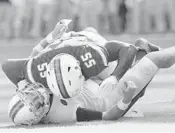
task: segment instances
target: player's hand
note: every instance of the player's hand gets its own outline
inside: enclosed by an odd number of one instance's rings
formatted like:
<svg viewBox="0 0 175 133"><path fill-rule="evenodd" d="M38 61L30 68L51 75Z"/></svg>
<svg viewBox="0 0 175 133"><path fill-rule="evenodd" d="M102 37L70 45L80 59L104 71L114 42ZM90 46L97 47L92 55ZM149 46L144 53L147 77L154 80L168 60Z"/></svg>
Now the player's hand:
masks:
<svg viewBox="0 0 175 133"><path fill-rule="evenodd" d="M128 103L132 100L134 93L137 88L136 84L132 81L125 81L124 83L125 87L123 91L124 96L123 101L123 102L127 104Z"/></svg>
<svg viewBox="0 0 175 133"><path fill-rule="evenodd" d="M99 91L98 95L99 97L103 97L111 92L115 89L117 84L118 84L118 81L116 77L115 76L111 76L109 77L103 81L99 87Z"/></svg>
<svg viewBox="0 0 175 133"><path fill-rule="evenodd" d="M53 31L52 32L52 36L54 39L55 40L61 38L68 28L69 23L73 20L66 19L62 19L64 20L59 21L56 25Z"/></svg>

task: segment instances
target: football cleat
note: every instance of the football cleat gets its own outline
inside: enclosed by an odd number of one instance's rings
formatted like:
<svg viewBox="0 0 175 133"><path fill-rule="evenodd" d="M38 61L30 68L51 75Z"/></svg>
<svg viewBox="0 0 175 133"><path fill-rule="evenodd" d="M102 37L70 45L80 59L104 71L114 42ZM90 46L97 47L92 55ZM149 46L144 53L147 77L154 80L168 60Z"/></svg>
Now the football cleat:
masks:
<svg viewBox="0 0 175 133"><path fill-rule="evenodd" d="M147 40L143 38L140 38L136 40L134 44L136 47L137 48L141 50L143 50L147 52L148 53L155 51L159 51L161 49L159 47L151 43Z"/></svg>

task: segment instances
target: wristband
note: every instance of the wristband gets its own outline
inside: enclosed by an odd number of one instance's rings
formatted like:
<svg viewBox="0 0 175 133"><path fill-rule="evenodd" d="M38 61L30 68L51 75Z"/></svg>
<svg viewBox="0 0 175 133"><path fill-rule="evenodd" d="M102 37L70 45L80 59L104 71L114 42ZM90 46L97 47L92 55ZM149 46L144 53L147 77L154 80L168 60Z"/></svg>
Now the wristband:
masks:
<svg viewBox="0 0 175 133"><path fill-rule="evenodd" d="M123 100L122 98L117 104L118 108L121 110L126 110L128 107L130 103L130 102L127 104L123 103L122 99Z"/></svg>
<svg viewBox="0 0 175 133"><path fill-rule="evenodd" d="M102 120L102 117L103 113L99 111L91 110L79 107L80 108L77 108L76 114L76 118L78 122L86 121L101 120Z"/></svg>
<svg viewBox="0 0 175 133"><path fill-rule="evenodd" d="M47 43L49 43L49 44L53 42L54 40L53 35L52 37L52 33L49 33L46 38Z"/></svg>
<svg viewBox="0 0 175 133"><path fill-rule="evenodd" d="M35 50L39 52L41 52L44 48L40 45L38 45L34 47Z"/></svg>

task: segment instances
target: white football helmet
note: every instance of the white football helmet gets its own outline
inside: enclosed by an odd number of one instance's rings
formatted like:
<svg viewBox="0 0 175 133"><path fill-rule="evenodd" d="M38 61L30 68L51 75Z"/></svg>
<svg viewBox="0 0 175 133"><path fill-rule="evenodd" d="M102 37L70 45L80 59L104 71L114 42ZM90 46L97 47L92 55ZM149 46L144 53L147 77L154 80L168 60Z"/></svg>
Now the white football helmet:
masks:
<svg viewBox="0 0 175 133"><path fill-rule="evenodd" d="M8 114L10 118L16 126L17 125L33 125L39 123L40 121L46 114L49 111L50 105L49 97L50 99L49 91L45 89L42 85L38 84L32 84L28 85L24 88L17 91L17 92L11 99L9 103Z"/></svg>
<svg viewBox="0 0 175 133"><path fill-rule="evenodd" d="M81 91L83 87L84 79L84 77L83 77L79 62L71 55L67 54L59 54L52 59L48 66L47 71L47 83L50 89L55 95L59 96L59 95L64 98L69 98L77 96Z"/></svg>

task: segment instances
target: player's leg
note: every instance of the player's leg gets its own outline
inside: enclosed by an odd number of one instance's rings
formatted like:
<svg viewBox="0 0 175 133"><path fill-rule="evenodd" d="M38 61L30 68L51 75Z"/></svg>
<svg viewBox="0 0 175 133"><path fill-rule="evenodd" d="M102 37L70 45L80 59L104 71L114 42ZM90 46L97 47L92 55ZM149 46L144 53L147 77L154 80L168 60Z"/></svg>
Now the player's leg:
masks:
<svg viewBox="0 0 175 133"><path fill-rule="evenodd" d="M145 92L146 88L151 81L154 76L155 75L157 70L161 68L168 68L175 64L175 47L171 47L160 51L150 53L143 58L137 65L133 67L133 71L130 71L130 76L135 74L136 77L134 78L133 79L137 85L138 87L138 91L137 89L136 94L135 96L132 100L131 103L126 111L127 112L134 104L143 94ZM140 67L142 66L143 67L142 70L144 71L139 71ZM143 89L140 85L140 83L142 83L142 87L144 85ZM151 70L154 74L150 75ZM141 80L139 82L138 78L140 77ZM134 68L139 68L139 69L135 69L135 71ZM143 80L145 81L143 83L142 79ZM145 61L145 66L144 64ZM138 76L139 74L140 76ZM148 76L149 75L151 76Z"/></svg>
<svg viewBox="0 0 175 133"><path fill-rule="evenodd" d="M114 105L121 99L124 97L123 90L125 87L124 82L127 81L132 81L136 84L137 88L134 93L133 98L130 104L127 109L123 115L130 109L141 96L143 96L144 93L146 88L153 78L157 72L158 70L158 68L155 63L150 60L149 58L145 57L143 57L138 63L125 73L125 74L120 80L116 87L116 91L115 89L113 93L112 93L110 98L110 102ZM120 97L115 97L115 94L113 94L114 92L119 94Z"/></svg>
<svg viewBox="0 0 175 133"><path fill-rule="evenodd" d="M149 60L157 66L157 68L168 68L175 64L175 47L172 47L159 51L151 53L148 54L148 56L147 54L145 58L149 59ZM146 89L146 88L151 81L151 79L140 92L132 99L131 103L125 113L131 108L144 93ZM147 66L145 66L145 68L147 67L148 70L151 67Z"/></svg>
<svg viewBox="0 0 175 133"><path fill-rule="evenodd" d="M106 107L108 108L106 109L112 108L112 106L116 104L122 97L123 96L122 91L122 90L124 86L124 84L123 84L125 80L130 80L126 78L128 78L128 77L132 79L133 78L128 76L131 72L131 76L133 73L133 77L136 71L137 71L138 65L137 63L146 55L147 55L147 54L146 50L142 49L138 49L136 56L135 61L132 67L134 67L129 70L129 72L126 72L126 73L121 80L116 88L114 90L114 87L111 82L110 85L106 87L107 86L101 87L103 86L98 87L101 89L98 89L103 91L99 91L102 92L106 93L107 92L103 90L111 90L111 91L106 94L106 99L102 99L105 101L105 100L109 101L104 103L107 103ZM140 91L144 88L144 84L141 88L140 86L141 89L138 89L134 96L136 96L140 92L139 97L143 96L145 91ZM139 41L139 43L142 43L142 46L148 44L143 44L146 42L143 42ZM148 76L148 80L151 80L152 79L152 75L150 79ZM147 63L148 62L144 60L141 62L143 62ZM138 71L142 71L143 70L138 69ZM140 61L139 65L139 67L141 63L142 64ZM147 65L149 66L149 62ZM138 73L140 72L136 72ZM133 101L135 101L134 99Z"/></svg>
<svg viewBox="0 0 175 133"><path fill-rule="evenodd" d="M168 68L175 64L175 46L172 47L168 48L167 48L160 51L155 52L151 53L150 53L147 55L145 56L152 61L158 68Z"/></svg>
<svg viewBox="0 0 175 133"><path fill-rule="evenodd" d="M5 74L9 79L9 80L15 84L15 85L19 84L17 83L24 79L24 72L25 66L27 59L7 59L9 60L5 60L2 64L1 67L2 65L2 69Z"/></svg>
<svg viewBox="0 0 175 133"><path fill-rule="evenodd" d="M147 57L147 55L141 59L136 65L126 72L126 73L122 78L117 85L117 86L121 91L121 93L124 87L124 82L127 81L132 81L136 84L137 88L137 90L135 92L134 98L148 83L149 85L149 83L155 75L159 69L155 63Z"/></svg>
<svg viewBox="0 0 175 133"><path fill-rule="evenodd" d="M124 86L124 81L129 81L133 79L137 81L139 85L138 89L135 94L134 96L135 96L149 83L157 72L158 70L158 68L154 62L148 58L147 58L147 54L146 50L142 49L138 49L136 56L136 60L135 61L139 63L135 63L130 70L128 70L119 82L117 86L117 89L119 89L121 93ZM143 43L142 40L140 40L138 41L143 44L140 45L147 45L147 41L146 43L145 39ZM156 52L152 52L148 54L149 57L153 53L153 55L158 52L158 51ZM157 49L156 48L151 50L159 50ZM144 91L143 90L142 95L144 95ZM150 46L155 46L151 44Z"/></svg>

